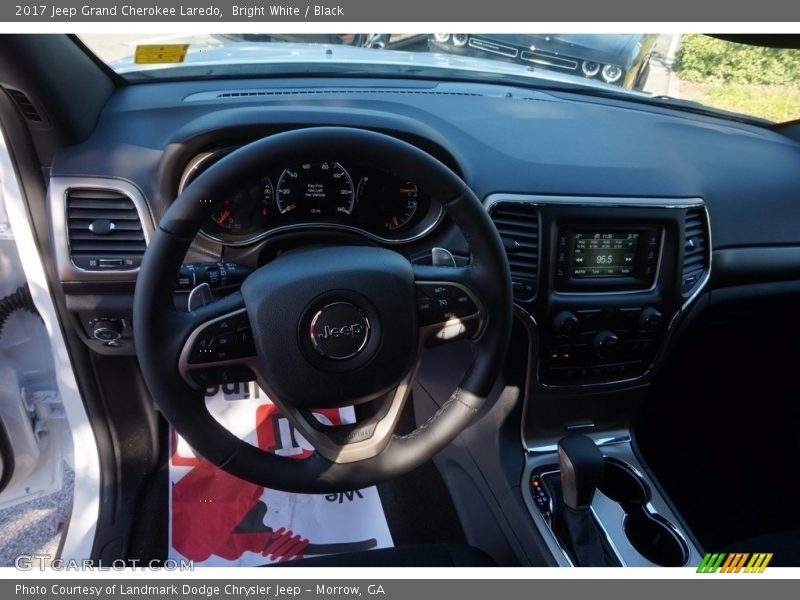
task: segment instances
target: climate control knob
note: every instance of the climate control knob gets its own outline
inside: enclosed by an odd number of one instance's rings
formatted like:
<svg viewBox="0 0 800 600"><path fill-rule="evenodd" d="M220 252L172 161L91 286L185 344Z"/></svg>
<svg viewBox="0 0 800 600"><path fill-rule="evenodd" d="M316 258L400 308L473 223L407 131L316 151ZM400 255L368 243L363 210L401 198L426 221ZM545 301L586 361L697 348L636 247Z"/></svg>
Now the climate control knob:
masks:
<svg viewBox="0 0 800 600"><path fill-rule="evenodd" d="M553 327L556 334L565 337L574 337L579 331L580 325L580 321L576 315L570 311L562 311L556 315L553 323Z"/></svg>
<svg viewBox="0 0 800 600"><path fill-rule="evenodd" d="M608 358L614 355L619 348L620 342L618 336L611 331L606 330L598 333L595 337L592 344L594 352L601 358Z"/></svg>
<svg viewBox="0 0 800 600"><path fill-rule="evenodd" d="M641 312L639 318L639 326L641 330L651 332L659 331L664 323L664 316L659 310L653 307L646 307Z"/></svg>
<svg viewBox="0 0 800 600"><path fill-rule="evenodd" d="M93 337L98 340L104 342L113 342L119 340L122 335L123 327L122 323L116 320L106 319L100 319L94 322L92 332Z"/></svg>

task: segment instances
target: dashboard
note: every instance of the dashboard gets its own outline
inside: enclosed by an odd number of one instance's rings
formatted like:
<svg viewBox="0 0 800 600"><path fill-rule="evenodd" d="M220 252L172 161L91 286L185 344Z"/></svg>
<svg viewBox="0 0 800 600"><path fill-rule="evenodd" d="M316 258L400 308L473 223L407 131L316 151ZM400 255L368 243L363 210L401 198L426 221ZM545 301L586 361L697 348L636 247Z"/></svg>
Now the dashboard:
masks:
<svg viewBox="0 0 800 600"><path fill-rule="evenodd" d="M446 447L438 465L470 543L489 548L506 542L536 565L539 557L564 554L557 546L546 556L540 547L550 532L536 529L543 517L532 487L533 466L553 462L557 442L570 432L584 432L628 462L637 442L630 425L656 393L670 392L654 413L665 431L672 419L690 418L696 382L688 376L708 368L699 351L680 356L681 364L697 362L697 370L675 372L678 343L686 331L722 316L763 311L765 326L793 333L755 299L800 296L800 125L770 128L683 110L605 97L520 87L509 84L427 79L417 72L413 77L273 77L160 82L112 87L95 103L87 86L72 86L74 104L85 105L86 120L72 137L51 141L53 158L45 167L47 194L28 194L32 218L44 254L58 312L85 401L104 452L103 480L120 482L102 506L117 506L120 526L107 529L95 546L111 554L138 547L120 534L137 499L151 499L137 484L151 469L163 429L139 374L132 305L142 258L164 216L183 190L202 188L207 169L218 161L235 161L237 149L265 137L297 129L333 126L365 129L398 138L430 154L457 174L479 199L504 244L514 295L514 320L509 347L487 409L460 443ZM275 157L253 168L250 177L232 183L206 222L191 224L186 257L174 256L174 305L182 311L235 290L257 269L310 246L335 252L343 247L376 246L413 264L417 273L430 273L429 264L468 265L474 244L461 230L406 163L376 171L348 161L342 152L312 157L304 148L305 161ZM413 386L411 420L419 424L436 415L469 365L472 350L467 341L425 346ZM183 369L200 386L221 381L200 378L214 369L205 352L249 352L247 323L223 318L218 329L198 331L198 362L193 347L164 368ZM417 320L427 312L437 324L470 294L437 281L416 288ZM748 348L765 357L742 381L769 377L774 347ZM652 515L679 525L652 484ZM755 341L731 319L729 339L750 347ZM663 383L674 379L686 393L665 413L675 394ZM225 375L233 385L253 374L235 370ZM166 344L182 337L166 328L156 332ZM26 179L40 179L41 170L25 169ZM647 465L634 460L628 464L644 475ZM34 132L47 130L47 123L28 127ZM630 521L616 511L616 525ZM491 304L479 311L491 318ZM19 157L31 150L20 143Z"/></svg>
<svg viewBox="0 0 800 600"><path fill-rule="evenodd" d="M231 190L222 201L222 206L210 218L201 231L209 239L231 245L247 245L279 232L294 228L310 228L350 230L385 243L403 243L422 237L436 226L442 217L444 209L413 181L400 175L331 160L322 162L303 162L291 165L266 166L262 172ZM221 149L199 155L190 161L180 179L178 194L206 169L231 153L235 149Z"/></svg>
<svg viewBox="0 0 800 600"><path fill-rule="evenodd" d="M92 135L82 144L60 151L51 169L50 198L54 245L66 299L87 344L101 354L133 354L130 305L140 257L154 227L176 196L215 162L236 159L235 149L265 136L296 128L332 125L365 128L395 136L428 152L460 175L483 202L507 249L518 314L532 345L528 393L556 397L631 389L652 382L678 334L702 306L739 293L760 293L765 285L796 287L800 266L799 143L781 132L721 118L604 98L522 89L514 86L416 80L280 79L171 82L121 88L109 100ZM402 163L390 172L376 172L332 155L325 160L286 164L278 157L232 187L191 245L180 282L176 282L176 304L186 306L186 292L201 281L223 288L281 253L306 244L371 244L390 247L415 263L432 263L432 248L446 249L457 265L470 261L469 243ZM535 414L529 417L545 423L549 415Z"/></svg>

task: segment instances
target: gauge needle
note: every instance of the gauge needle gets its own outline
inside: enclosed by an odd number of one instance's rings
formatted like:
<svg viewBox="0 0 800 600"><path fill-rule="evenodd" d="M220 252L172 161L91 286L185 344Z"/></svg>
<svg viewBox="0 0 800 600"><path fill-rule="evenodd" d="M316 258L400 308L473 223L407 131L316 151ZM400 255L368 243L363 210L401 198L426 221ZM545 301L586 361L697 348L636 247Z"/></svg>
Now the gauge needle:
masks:
<svg viewBox="0 0 800 600"><path fill-rule="evenodd" d="M392 216L391 222L395 227L399 226L399 222L396 216L394 216L393 218Z"/></svg>
<svg viewBox="0 0 800 600"><path fill-rule="evenodd" d="M226 210L219 216L219 221L222 222L226 221L230 215L230 211Z"/></svg>

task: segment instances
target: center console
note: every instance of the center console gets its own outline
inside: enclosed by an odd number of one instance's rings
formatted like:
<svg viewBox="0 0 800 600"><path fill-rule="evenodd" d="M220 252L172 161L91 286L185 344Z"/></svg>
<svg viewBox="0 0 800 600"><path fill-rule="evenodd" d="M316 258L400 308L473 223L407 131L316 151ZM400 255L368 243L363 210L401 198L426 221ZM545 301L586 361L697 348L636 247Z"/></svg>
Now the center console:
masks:
<svg viewBox="0 0 800 600"><path fill-rule="evenodd" d="M564 521L557 518L564 479L559 475L560 439L579 432L591 437L605 460L605 474L581 523L596 532L596 554L606 555L603 564L651 566L681 566L699 561L699 548L639 458L630 431L630 420L689 313L697 302L710 276L710 225L703 200L696 198L609 198L494 194L484 201L503 241L509 259L518 318L529 340L529 354L521 433L526 465L520 488L527 511L559 565L582 564L564 537Z"/></svg>

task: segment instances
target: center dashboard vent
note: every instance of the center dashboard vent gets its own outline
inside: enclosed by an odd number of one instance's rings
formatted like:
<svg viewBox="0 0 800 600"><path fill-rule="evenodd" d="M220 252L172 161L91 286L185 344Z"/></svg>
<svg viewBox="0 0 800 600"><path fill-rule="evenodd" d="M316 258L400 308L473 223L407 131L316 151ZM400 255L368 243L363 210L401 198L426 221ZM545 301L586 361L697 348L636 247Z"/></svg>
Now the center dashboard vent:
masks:
<svg viewBox="0 0 800 600"><path fill-rule="evenodd" d="M685 215L683 265L682 269L681 292L686 295L691 292L702 278L708 266L708 251L707 228L704 209L694 208L687 210Z"/></svg>
<svg viewBox="0 0 800 600"><path fill-rule="evenodd" d="M528 302L535 298L537 277L539 268L539 215L537 206L525 203L504 201L499 201L490 207L490 216L503 242L509 262L515 301Z"/></svg>
<svg viewBox="0 0 800 600"><path fill-rule="evenodd" d="M126 271L138 268L147 245L147 240L142 226L141 217L133 200L123 193L111 190L73 188L66 192L66 211L70 256L75 266L88 271Z"/></svg>

